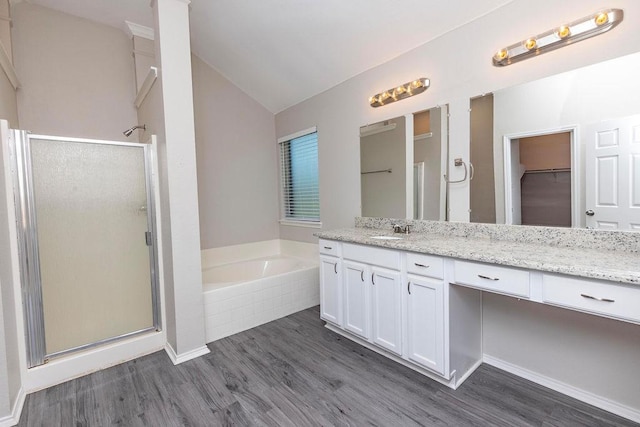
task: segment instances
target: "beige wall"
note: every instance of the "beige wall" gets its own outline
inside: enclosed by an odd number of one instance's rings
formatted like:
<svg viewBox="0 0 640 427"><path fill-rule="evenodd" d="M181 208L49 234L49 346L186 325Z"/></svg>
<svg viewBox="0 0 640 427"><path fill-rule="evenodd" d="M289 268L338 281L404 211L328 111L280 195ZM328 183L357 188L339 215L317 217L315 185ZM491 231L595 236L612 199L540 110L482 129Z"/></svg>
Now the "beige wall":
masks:
<svg viewBox="0 0 640 427"><path fill-rule="evenodd" d="M16 92L4 71L0 69L0 119L8 120L10 128L18 128L18 116ZM0 40L9 58L12 58L12 47L10 29L10 21L6 20L0 19ZM0 17L10 17L8 0L0 0Z"/></svg>
<svg viewBox="0 0 640 427"><path fill-rule="evenodd" d="M519 41L528 34L536 34L549 29L549 10L553 10L554 22L570 22L600 9L603 5L596 0L572 0L559 3L547 0L538 3L533 10L525 0L514 1L479 19L450 32L395 59L363 73L276 115L276 136L280 137L314 125L318 127L319 148L321 220L325 229L350 226L359 213L358 128L367 123L372 123L445 104L450 105L450 154L451 179L462 178L462 168L452 168L451 159L460 157L468 162L470 129L469 108L471 97L637 51L640 44L640 32L634 30L634 22L640 21L640 4L623 0L612 0L606 7L625 9L625 22L606 34L508 67L498 68L491 65L491 56L498 48ZM423 94L378 108L371 108L367 101L373 93L423 74L431 79L432 84ZM450 217L455 221L469 221L469 182L450 186ZM281 226L281 237L314 242L313 230Z"/></svg>
<svg viewBox="0 0 640 427"><path fill-rule="evenodd" d="M130 40L121 30L25 2L20 2L13 6L13 34L15 66L22 85L17 94L20 127L41 134L117 140L126 140L122 132L136 123L136 113L133 104L135 97L135 83Z"/></svg>
<svg viewBox="0 0 640 427"><path fill-rule="evenodd" d="M571 133L566 132L525 138L520 138L520 163L524 165L526 170L562 169L571 168L571 149L570 145L571 139Z"/></svg>
<svg viewBox="0 0 640 427"><path fill-rule="evenodd" d="M201 249L206 249L278 238L279 231L278 224L279 215L278 192L278 155L273 114L243 92L200 59L193 54L192 59L199 201L200 217Z"/></svg>
<svg viewBox="0 0 640 427"><path fill-rule="evenodd" d="M638 51L640 40L637 24L640 20L640 3L621 0L611 0L606 7L625 9L625 22L606 34L503 68L491 66L491 56L499 48L548 29L555 22L570 22L603 8L600 0L539 1L534 9L526 0L515 0L505 6L477 20L452 31L393 60L374 68L276 115L276 135L280 137L314 125L318 127L319 149L321 220L325 229L353 226L354 219L359 213L359 145L358 130L360 126L449 103L450 145L449 166L454 158L469 159L470 120L469 115L470 98L554 74ZM549 354L548 363L570 367L560 378L566 383L587 388L590 392L614 399L625 394L639 396L637 374L612 378L598 375L600 382L584 384L585 366L591 372L597 372L606 354L627 352L618 365L619 372L638 372L639 348L627 345L628 327L614 328L616 324L604 319L589 319L602 328L609 327L609 348L593 346L586 347L587 339L575 344L565 337L572 337L575 329L554 321L554 332L544 328L546 312L538 306L532 308L533 315L520 323L520 312L503 307L499 317L489 315L501 305L498 301L498 307L485 303L484 330L488 337L496 337L500 344L509 348L509 353L502 353L494 340L485 339L484 350L488 355L503 356L507 362L539 372L539 366L531 361L530 352ZM366 102L373 93L423 74L431 78L432 86L423 94L379 108L371 108ZM455 221L469 221L469 182L450 185L450 217ZM314 242L313 230L281 226L281 238ZM462 178L462 170L458 170L450 173L452 180ZM529 329L536 329L542 337L529 338ZM549 10L553 10L553 23L549 18ZM571 361L580 361L580 370ZM574 314L579 320L587 315ZM640 409L640 403L634 402L636 409Z"/></svg>

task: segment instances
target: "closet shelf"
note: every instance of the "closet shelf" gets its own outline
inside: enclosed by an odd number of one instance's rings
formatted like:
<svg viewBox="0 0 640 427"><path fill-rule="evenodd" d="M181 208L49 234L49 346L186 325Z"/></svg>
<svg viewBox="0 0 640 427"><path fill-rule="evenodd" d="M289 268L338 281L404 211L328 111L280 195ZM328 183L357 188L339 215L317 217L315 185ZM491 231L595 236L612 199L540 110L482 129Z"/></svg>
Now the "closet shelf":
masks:
<svg viewBox="0 0 640 427"><path fill-rule="evenodd" d="M149 71L144 81L139 90L135 100L134 105L139 108L150 91L157 78L157 67L150 67Z"/></svg>

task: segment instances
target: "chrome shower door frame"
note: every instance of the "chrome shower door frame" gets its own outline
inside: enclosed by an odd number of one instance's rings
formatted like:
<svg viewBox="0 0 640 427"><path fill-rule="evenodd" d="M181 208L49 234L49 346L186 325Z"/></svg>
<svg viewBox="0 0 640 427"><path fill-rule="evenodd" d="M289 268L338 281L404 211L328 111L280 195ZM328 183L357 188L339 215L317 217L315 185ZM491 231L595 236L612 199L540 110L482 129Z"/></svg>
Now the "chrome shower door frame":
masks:
<svg viewBox="0 0 640 427"><path fill-rule="evenodd" d="M16 208L18 247L20 256L21 290L24 314L27 363L29 368L44 364L51 358L91 348L148 332L161 330L158 260L154 188L153 152L151 144L134 143L78 138L71 138L43 135L35 135L23 130L12 130L10 136L10 148L13 159L14 171L14 195ZM149 253L153 326L136 331L48 354L46 348L43 298L41 280L37 222L31 158L31 145L30 140L42 140L133 147L143 149L147 206L147 229L150 237L147 241Z"/></svg>

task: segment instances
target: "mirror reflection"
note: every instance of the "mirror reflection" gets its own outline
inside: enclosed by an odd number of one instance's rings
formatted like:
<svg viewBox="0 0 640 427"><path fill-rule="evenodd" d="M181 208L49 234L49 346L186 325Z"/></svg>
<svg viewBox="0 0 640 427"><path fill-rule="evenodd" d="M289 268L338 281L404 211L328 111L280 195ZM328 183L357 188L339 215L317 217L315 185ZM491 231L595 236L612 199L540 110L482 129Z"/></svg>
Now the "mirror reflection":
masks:
<svg viewBox="0 0 640 427"><path fill-rule="evenodd" d="M640 91L640 53L593 65L503 90L471 100L471 159L475 172L470 191L471 221L478 222L608 229L640 230L640 105L637 95Z"/></svg>
<svg viewBox="0 0 640 427"><path fill-rule="evenodd" d="M361 204L362 216L438 220L446 220L446 188L443 176L446 165L448 142L447 119L447 106L441 106L361 127L360 137Z"/></svg>

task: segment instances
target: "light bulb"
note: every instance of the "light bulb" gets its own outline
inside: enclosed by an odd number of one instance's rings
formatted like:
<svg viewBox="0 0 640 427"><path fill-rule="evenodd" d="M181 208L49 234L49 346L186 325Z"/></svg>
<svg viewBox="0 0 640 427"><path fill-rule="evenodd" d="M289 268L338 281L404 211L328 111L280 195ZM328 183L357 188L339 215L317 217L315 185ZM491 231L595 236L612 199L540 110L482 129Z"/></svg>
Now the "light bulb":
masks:
<svg viewBox="0 0 640 427"><path fill-rule="evenodd" d="M422 81L418 80L414 80L411 84L412 88L418 88L422 86Z"/></svg>
<svg viewBox="0 0 640 427"><path fill-rule="evenodd" d="M557 35L560 39L564 39L570 36L571 34L570 28L567 26L563 26L559 27L556 33Z"/></svg>
<svg viewBox="0 0 640 427"><path fill-rule="evenodd" d="M527 50L531 50L535 48L536 48L537 44L536 40L532 38L530 38L525 41L524 45Z"/></svg>
<svg viewBox="0 0 640 427"><path fill-rule="evenodd" d="M595 16L594 21L597 26L601 26L605 24L609 21L609 18L607 13L599 13L599 14Z"/></svg>
<svg viewBox="0 0 640 427"><path fill-rule="evenodd" d="M494 57L497 61L501 61L507 58L508 56L508 52L506 49L502 49L495 54Z"/></svg>
<svg viewBox="0 0 640 427"><path fill-rule="evenodd" d="M395 96L398 96L404 94L406 92L406 88L403 86L398 86L394 91Z"/></svg>
<svg viewBox="0 0 640 427"><path fill-rule="evenodd" d="M375 96L373 96L369 98L369 101L370 105L373 105L378 102L378 98Z"/></svg>

